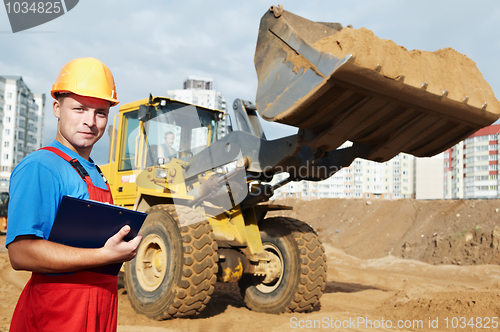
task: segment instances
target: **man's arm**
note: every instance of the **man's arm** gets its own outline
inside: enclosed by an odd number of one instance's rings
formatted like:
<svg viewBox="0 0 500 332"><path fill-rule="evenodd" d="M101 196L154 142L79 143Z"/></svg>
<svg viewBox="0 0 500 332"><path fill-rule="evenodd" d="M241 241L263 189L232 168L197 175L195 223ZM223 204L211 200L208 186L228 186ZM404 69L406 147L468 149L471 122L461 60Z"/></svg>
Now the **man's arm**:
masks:
<svg viewBox="0 0 500 332"><path fill-rule="evenodd" d="M136 237L128 242L122 240L130 231L130 226L124 226L121 230L109 239L102 248L92 249L77 248L64 245L49 241L30 235L16 237L14 241L7 246L12 267L16 270L25 270L43 273L61 273L97 267L115 263L119 263L131 260L135 257L139 243L143 239L140 235Z"/></svg>
<svg viewBox="0 0 500 332"><path fill-rule="evenodd" d="M164 148L160 145L157 145L157 150L158 154L157 152L159 158L165 158L165 152Z"/></svg>

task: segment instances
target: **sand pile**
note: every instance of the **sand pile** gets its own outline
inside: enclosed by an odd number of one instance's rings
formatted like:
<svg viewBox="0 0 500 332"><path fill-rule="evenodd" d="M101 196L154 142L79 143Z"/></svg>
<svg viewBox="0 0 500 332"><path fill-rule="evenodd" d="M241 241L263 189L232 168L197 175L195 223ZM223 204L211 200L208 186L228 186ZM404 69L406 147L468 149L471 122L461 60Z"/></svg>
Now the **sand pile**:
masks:
<svg viewBox="0 0 500 332"><path fill-rule="evenodd" d="M427 82L427 91L437 95L443 95L444 90L448 90L448 98L462 102L467 95L469 105L480 108L485 103L487 104L486 111L496 114L500 114L500 104L496 98L490 86L484 79L474 62L466 56L450 48L441 49L434 52L415 50L410 51L392 41L378 38L372 31L365 28L357 29L344 28L337 34L320 40L313 46L322 52L330 53L337 57L342 58L349 54L355 55L354 63L362 67L374 70L380 65L380 73L388 78L396 79L404 75L404 82L415 87L421 88L423 83Z"/></svg>
<svg viewBox="0 0 500 332"><path fill-rule="evenodd" d="M288 198L275 201L275 203L293 206L295 210L270 212L268 216L282 215L305 221L318 231L318 235L323 242L344 251L348 254L363 259L381 258L390 255L434 264L471 265L484 264L500 264L500 228L497 223L500 216L500 200L437 200L433 201L401 199L392 201L384 200L365 201L360 199L322 199L309 201Z"/></svg>

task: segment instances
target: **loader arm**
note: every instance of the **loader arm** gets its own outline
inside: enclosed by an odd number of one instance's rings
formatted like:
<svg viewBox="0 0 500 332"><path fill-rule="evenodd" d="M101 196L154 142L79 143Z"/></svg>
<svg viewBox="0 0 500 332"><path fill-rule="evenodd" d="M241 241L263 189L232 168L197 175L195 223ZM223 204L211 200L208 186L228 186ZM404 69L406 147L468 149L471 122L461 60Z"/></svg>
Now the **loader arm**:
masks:
<svg viewBox="0 0 500 332"><path fill-rule="evenodd" d="M307 180L318 181L328 178L344 167L349 166L355 158L366 158L375 148L357 142L353 146L328 152L317 150L301 144L302 133L270 141L242 131L236 131L230 133L220 140L214 143L187 161L190 165L186 171L186 180L212 169L240 159L247 160L246 171L255 177L264 176L271 179L274 174L288 172L293 181Z"/></svg>

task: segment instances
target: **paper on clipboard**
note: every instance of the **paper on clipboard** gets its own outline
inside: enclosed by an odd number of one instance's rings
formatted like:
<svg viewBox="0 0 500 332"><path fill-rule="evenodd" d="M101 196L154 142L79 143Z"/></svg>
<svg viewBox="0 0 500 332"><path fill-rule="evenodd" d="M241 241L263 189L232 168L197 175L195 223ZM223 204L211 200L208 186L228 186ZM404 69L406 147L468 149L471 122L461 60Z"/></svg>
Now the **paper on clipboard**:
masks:
<svg viewBox="0 0 500 332"><path fill-rule="evenodd" d="M50 234L48 240L70 246L82 248L101 248L109 238L118 232L124 225L129 225L131 229L129 233L124 239L126 241L133 239L138 233L147 215L146 213L135 211L109 204L90 200L85 200L67 196L63 196ZM90 270L94 272L117 275L120 269L122 264L114 264L92 269Z"/></svg>

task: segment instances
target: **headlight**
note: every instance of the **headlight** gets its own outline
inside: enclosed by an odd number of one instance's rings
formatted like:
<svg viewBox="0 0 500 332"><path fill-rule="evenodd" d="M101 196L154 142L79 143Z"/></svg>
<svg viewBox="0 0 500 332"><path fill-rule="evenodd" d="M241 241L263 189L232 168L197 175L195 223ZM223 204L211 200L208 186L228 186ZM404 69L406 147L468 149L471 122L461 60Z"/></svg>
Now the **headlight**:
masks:
<svg viewBox="0 0 500 332"><path fill-rule="evenodd" d="M164 179L167 178L168 173L168 169L158 168L156 168L155 175L156 178L160 178Z"/></svg>

